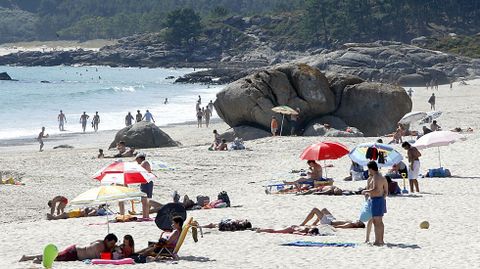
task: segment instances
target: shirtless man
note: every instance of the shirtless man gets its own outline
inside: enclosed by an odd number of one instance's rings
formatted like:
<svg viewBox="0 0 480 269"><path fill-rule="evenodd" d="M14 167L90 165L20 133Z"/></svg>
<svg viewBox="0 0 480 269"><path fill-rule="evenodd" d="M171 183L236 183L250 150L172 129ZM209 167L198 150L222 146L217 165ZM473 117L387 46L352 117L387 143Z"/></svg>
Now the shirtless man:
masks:
<svg viewBox="0 0 480 269"><path fill-rule="evenodd" d="M371 187L363 191L362 190L362 194L369 196L371 200L372 220L374 227L375 236L375 240L374 245L380 246L384 245L384 229L383 216L386 212L386 197L388 194L388 182L378 171L378 167L376 161L371 161L367 165L369 174L371 177Z"/></svg>
<svg viewBox="0 0 480 269"><path fill-rule="evenodd" d="M59 130L61 131L65 131L64 128L64 124L65 124L67 120L65 115L61 109L60 112L60 113L57 118L58 118L59 126Z"/></svg>
<svg viewBox="0 0 480 269"><path fill-rule="evenodd" d="M45 134L45 127L42 127L42 129L37 138L38 141L40 145L40 150L38 151L42 152L43 150L44 143L43 142L43 138L47 138L50 136L47 134Z"/></svg>
<svg viewBox="0 0 480 269"><path fill-rule="evenodd" d="M310 172L307 173L308 177L307 178L303 178L303 177L295 181L289 182L284 180L284 184L293 184L298 188L296 189L300 190L300 185L305 184L309 184L314 185L314 181L322 179L323 172L322 170L322 166L314 161L315 160L308 160L307 163L308 167L309 165Z"/></svg>
<svg viewBox="0 0 480 269"><path fill-rule="evenodd" d="M100 117L98 113L98 111L97 111L94 116L92 122L92 127L93 127L95 132L97 132L98 131L98 127L100 122Z"/></svg>
<svg viewBox="0 0 480 269"><path fill-rule="evenodd" d="M203 113L199 107L196 114L197 118L197 127L200 128L202 127L202 123Z"/></svg>
<svg viewBox="0 0 480 269"><path fill-rule="evenodd" d="M412 147L409 142L404 142L401 147L407 150L407 154L409 163L408 170L408 174L410 189L411 192L414 193L414 188L415 186L417 192L419 192L418 176L419 176L420 168L420 162L419 157L421 157L421 154L416 147Z"/></svg>
<svg viewBox="0 0 480 269"><path fill-rule="evenodd" d="M83 112L83 113L80 118L80 122L82 125L82 129L85 134L86 129L87 121L89 117L90 116L85 113L87 112Z"/></svg>
<svg viewBox="0 0 480 269"><path fill-rule="evenodd" d="M58 261L79 261L95 259L99 259L102 252L111 252L114 247L118 241L118 238L113 234L109 234L102 240L98 240L85 247L77 247L75 244L58 253L58 255L55 260ZM35 255L31 256L23 255L19 262L29 261L32 260L36 263L40 263L42 261L43 255Z"/></svg>
<svg viewBox="0 0 480 269"><path fill-rule="evenodd" d="M136 121L137 123L142 121L143 116L140 111L141 110L137 110L136 119Z"/></svg>

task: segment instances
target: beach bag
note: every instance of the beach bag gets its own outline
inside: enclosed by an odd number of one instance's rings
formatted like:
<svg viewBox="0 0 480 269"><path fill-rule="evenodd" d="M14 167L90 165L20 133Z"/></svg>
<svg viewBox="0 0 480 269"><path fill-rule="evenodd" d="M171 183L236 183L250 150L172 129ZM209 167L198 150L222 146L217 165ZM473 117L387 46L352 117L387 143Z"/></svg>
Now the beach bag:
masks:
<svg viewBox="0 0 480 269"><path fill-rule="evenodd" d="M446 177L446 171L442 168L444 167L440 167L440 168L433 169L429 169L428 176L429 177Z"/></svg>
<svg viewBox="0 0 480 269"><path fill-rule="evenodd" d="M226 191L223 191L219 193L217 197L218 200L222 200L225 204L226 202L226 207L230 207L230 200L228 195Z"/></svg>
<svg viewBox="0 0 480 269"><path fill-rule="evenodd" d="M202 206L202 207L210 203L210 198L208 196L204 196L200 195L198 196L197 197L197 205Z"/></svg>
<svg viewBox="0 0 480 269"><path fill-rule="evenodd" d="M361 210L359 220L363 222L368 222L372 217L372 211L371 200L369 199L365 201Z"/></svg>
<svg viewBox="0 0 480 269"><path fill-rule="evenodd" d="M379 152L378 155L378 163L383 164L385 164L386 160L385 157L384 152Z"/></svg>

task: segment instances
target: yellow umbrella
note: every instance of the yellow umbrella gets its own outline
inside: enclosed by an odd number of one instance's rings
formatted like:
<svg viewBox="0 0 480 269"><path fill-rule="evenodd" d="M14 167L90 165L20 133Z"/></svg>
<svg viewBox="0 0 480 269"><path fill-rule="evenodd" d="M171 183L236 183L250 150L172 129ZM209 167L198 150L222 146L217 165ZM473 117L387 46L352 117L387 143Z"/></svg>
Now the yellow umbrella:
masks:
<svg viewBox="0 0 480 269"><path fill-rule="evenodd" d="M282 120L281 124L280 137L282 134L283 128L283 124L285 115L296 115L300 114L295 110L289 107L290 106L282 105L284 106L279 106L272 108L272 111L278 113L282 114Z"/></svg>

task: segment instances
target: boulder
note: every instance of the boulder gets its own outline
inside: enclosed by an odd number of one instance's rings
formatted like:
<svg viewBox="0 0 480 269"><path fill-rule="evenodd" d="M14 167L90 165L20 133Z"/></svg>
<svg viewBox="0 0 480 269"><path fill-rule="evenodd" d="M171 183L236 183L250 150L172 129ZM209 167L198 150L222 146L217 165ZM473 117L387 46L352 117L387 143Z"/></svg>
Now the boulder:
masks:
<svg viewBox="0 0 480 269"><path fill-rule="evenodd" d="M130 126L126 127L117 132L114 141L110 144L109 148L115 148L118 142L124 141L128 147L144 148L173 147L179 145L179 143L173 140L169 135L164 132L154 124L143 121Z"/></svg>
<svg viewBox="0 0 480 269"><path fill-rule="evenodd" d="M397 83L402 86L409 87L423 87L426 85L427 81L423 75L416 73L414 74L409 74L403 75L398 78Z"/></svg>
<svg viewBox="0 0 480 269"><path fill-rule="evenodd" d="M248 125L257 126L266 130L270 130L270 123L271 119L275 114L271 109L276 106L282 105L286 105L292 108L299 108L301 112L300 119L300 124L318 116L330 113L335 109L335 98L333 93L330 89L327 78L317 69L303 64L292 64L280 66L275 68L258 71L229 85L223 90L217 94L217 98L214 104L219 115L228 125L233 126ZM289 129L289 120L284 121L284 128Z"/></svg>
<svg viewBox="0 0 480 269"><path fill-rule="evenodd" d="M397 123L406 113L410 112L412 108L412 104L411 100L403 88L396 86L380 83L364 82L359 84L346 86L342 95L342 100L339 109L333 114L344 120L346 124L357 128L367 136L380 136L394 131Z"/></svg>
<svg viewBox="0 0 480 269"><path fill-rule="evenodd" d="M344 88L349 85L353 85L364 82L364 80L359 77L354 75L345 74L341 74L329 72L325 74L327 78L330 86L330 88L334 94L335 98L335 111L339 107Z"/></svg>
<svg viewBox="0 0 480 269"><path fill-rule="evenodd" d="M9 73L3 72L1 72L0 75L0 80L12 80L12 78L7 74Z"/></svg>
<svg viewBox="0 0 480 269"><path fill-rule="evenodd" d="M271 136L271 133L268 132L262 129L257 128L249 126L236 126L238 127L234 127L219 136L223 139L225 139L229 142L233 141L236 137L243 139L244 141L257 139Z"/></svg>

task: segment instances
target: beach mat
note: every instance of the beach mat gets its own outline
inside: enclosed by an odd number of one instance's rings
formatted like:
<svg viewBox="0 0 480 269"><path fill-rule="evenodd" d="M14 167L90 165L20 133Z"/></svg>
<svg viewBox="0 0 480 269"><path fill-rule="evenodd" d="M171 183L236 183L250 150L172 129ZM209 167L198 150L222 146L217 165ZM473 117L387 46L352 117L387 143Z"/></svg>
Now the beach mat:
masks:
<svg viewBox="0 0 480 269"><path fill-rule="evenodd" d="M358 244L354 243L334 242L321 242L303 241L294 241L296 242L292 242L281 244L283 246L287 246L306 247L354 247Z"/></svg>

